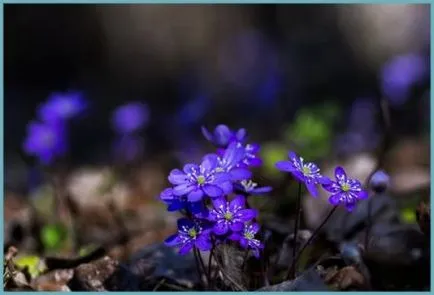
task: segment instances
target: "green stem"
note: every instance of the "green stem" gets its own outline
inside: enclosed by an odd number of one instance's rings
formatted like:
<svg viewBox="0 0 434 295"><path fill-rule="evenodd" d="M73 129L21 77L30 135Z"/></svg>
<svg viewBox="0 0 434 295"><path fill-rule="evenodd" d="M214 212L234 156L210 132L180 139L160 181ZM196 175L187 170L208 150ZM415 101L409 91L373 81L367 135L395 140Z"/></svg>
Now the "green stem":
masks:
<svg viewBox="0 0 434 295"><path fill-rule="evenodd" d="M300 258L303 252L318 234L322 228L333 214L336 210L339 207L335 206L330 210L330 211L323 221L315 230L311 236L308 240L303 246L298 253L297 257L293 261L291 265L290 270L286 278L288 280L290 279L290 275L291 273L295 273L295 266L298 261Z"/></svg>
<svg viewBox="0 0 434 295"><path fill-rule="evenodd" d="M296 263L295 258L296 260L297 247L298 229L301 216L301 196L302 186L301 182L299 182L297 199L296 202L296 218L294 228L294 244L292 254L292 259L293 263L288 272L288 280L290 277L295 278L296 272Z"/></svg>

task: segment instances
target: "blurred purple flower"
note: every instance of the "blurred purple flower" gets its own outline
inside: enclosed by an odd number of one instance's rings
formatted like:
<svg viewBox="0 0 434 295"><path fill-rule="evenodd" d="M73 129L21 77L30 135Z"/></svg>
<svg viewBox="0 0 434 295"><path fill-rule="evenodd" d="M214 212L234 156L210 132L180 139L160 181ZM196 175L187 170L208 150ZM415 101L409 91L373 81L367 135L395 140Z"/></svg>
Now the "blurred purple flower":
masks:
<svg viewBox="0 0 434 295"><path fill-rule="evenodd" d="M231 230L234 232L242 231L245 223L250 221L257 216L257 211L253 209L245 209L245 197L240 195L235 197L232 201L228 202L225 197L220 197L212 200L213 208L210 212L209 216L209 220L215 222L213 229L213 232L218 235L224 235Z"/></svg>
<svg viewBox="0 0 434 295"><path fill-rule="evenodd" d="M60 120L67 120L72 118L76 116L80 113L86 108L87 104L83 98L81 93L77 92L69 92L65 93L54 93L50 96L48 101L40 106L38 110L38 114L41 119L46 122L50 122Z"/></svg>
<svg viewBox="0 0 434 295"><path fill-rule="evenodd" d="M376 148L380 139L380 135L376 120L376 112L378 112L379 106L375 104L373 99L365 98L356 99L352 105L349 114L347 128L346 132L337 136L335 144L337 152L341 154L350 154L365 151L369 151Z"/></svg>
<svg viewBox="0 0 434 295"><path fill-rule="evenodd" d="M362 132L354 131L349 131L344 133L337 136L335 144L337 151L342 154L348 154L357 153L363 151L372 150L376 148L380 140L380 136L379 132L372 131L371 133Z"/></svg>
<svg viewBox="0 0 434 295"><path fill-rule="evenodd" d="M329 201L332 205L336 206L340 204L344 205L349 212L353 211L358 200L365 199L368 197L368 193L364 190L363 190L361 182L359 180L348 178L343 168L338 166L335 170L336 181L332 181L329 183L323 185L323 188L332 194L329 199Z"/></svg>
<svg viewBox="0 0 434 295"><path fill-rule="evenodd" d="M175 119L176 124L180 124L183 126L188 126L197 123L202 120L210 106L210 101L208 97L204 95L198 95L192 100L185 103L179 110L176 114Z"/></svg>
<svg viewBox="0 0 434 295"><path fill-rule="evenodd" d="M382 92L389 100L391 104L397 106L403 104L408 98L412 87L417 83L426 78L429 73L429 61L424 57L414 54L406 54L397 56L388 61L383 67L381 75L382 75Z"/></svg>
<svg viewBox="0 0 434 295"><path fill-rule="evenodd" d="M255 223L249 225L245 225L245 226L242 233L234 232L229 238L229 239L235 241L239 241L241 247L245 249L251 248L250 249L252 250L255 257L259 258L260 254L260 252L264 247L262 243L257 239L255 239L255 236L258 232L260 228L259 224Z"/></svg>
<svg viewBox="0 0 434 295"><path fill-rule="evenodd" d="M250 195L258 195L266 193L272 191L272 187L268 186L262 187L258 187L258 184L254 182L251 180L244 180L239 183L235 183L235 186L234 184L236 190L244 193Z"/></svg>
<svg viewBox="0 0 434 295"><path fill-rule="evenodd" d="M149 111L147 105L143 103L139 102L131 102L117 108L113 114L112 121L113 127L115 131L121 134L127 134L135 132L144 127L148 123L149 119Z"/></svg>
<svg viewBox="0 0 434 295"><path fill-rule="evenodd" d="M211 133L204 127L202 127L202 132L205 138L216 146L226 148L230 143L234 141L239 142L244 142L246 138L246 131L244 128L237 130L239 131L234 131L230 130L228 126L221 124L215 127L213 134Z"/></svg>
<svg viewBox="0 0 434 295"><path fill-rule="evenodd" d="M126 135L121 135L115 140L114 145L114 157L124 162L130 162L135 160L143 154L144 150L144 142L142 137L136 136L132 134L124 134Z"/></svg>
<svg viewBox="0 0 434 295"><path fill-rule="evenodd" d="M183 255L191 251L194 247L202 251L207 251L211 249L212 245L210 238L210 230L206 224L199 220L191 220L186 218L182 218L178 220L178 233L171 236L165 240L165 245L179 247L179 254Z"/></svg>
<svg viewBox="0 0 434 295"><path fill-rule="evenodd" d="M284 172L289 172L299 181L305 184L310 194L315 197L319 194L316 186L319 184L327 184L332 181L326 177L325 177L320 174L320 170L317 165L311 162L305 162L303 158L298 156L293 152L289 152L288 156L290 161L280 161L276 163L276 168Z"/></svg>
<svg viewBox="0 0 434 295"><path fill-rule="evenodd" d="M24 142L23 148L26 154L38 157L43 164L50 164L56 157L61 156L67 151L65 128L60 122L45 123L33 122L35 121L29 123L27 130L27 136Z"/></svg>

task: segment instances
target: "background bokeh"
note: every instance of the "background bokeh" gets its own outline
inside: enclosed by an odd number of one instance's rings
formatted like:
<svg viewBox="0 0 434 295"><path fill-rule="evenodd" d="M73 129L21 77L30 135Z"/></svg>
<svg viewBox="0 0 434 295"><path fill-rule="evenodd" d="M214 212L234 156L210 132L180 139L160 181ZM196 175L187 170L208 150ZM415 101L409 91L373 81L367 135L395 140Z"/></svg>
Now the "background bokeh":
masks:
<svg viewBox="0 0 434 295"><path fill-rule="evenodd" d="M275 161L284 159L289 148L297 149L305 158L320 159L326 166L339 161L360 177L366 176L374 166L384 130L381 119L380 98L388 102L392 121L391 142L385 167L396 185L395 193L413 204L429 196L430 48L430 17L428 5L94 5L8 5L4 7L5 27L5 153L6 219L25 228L29 225L18 212L27 206L20 203L31 199L38 212L50 211L48 203L33 201L49 194L45 188L47 180L36 160L23 152L22 146L27 133L26 126L36 115L37 108L54 92L80 91L88 103L84 113L70 125L68 163L68 190L83 209L82 213L88 233L83 243L105 241L110 234L110 214L98 207L107 199L114 199L117 207L134 226L141 224L145 233L138 244L142 246L162 239L165 232L151 233L158 222L174 223L163 209L155 211L157 196L165 186L168 171L188 161L199 159L210 148L199 130L202 125L212 129L221 122L235 128L246 127L252 141L260 143L264 160L263 175L278 182L280 177L273 167ZM112 113L117 107L131 101L139 101L147 105L147 125L140 134L140 167L134 167L134 184L117 183L108 193L96 189L108 176L114 162L113 147L118 144L111 122ZM274 196L269 199L283 218L290 218L293 199ZM17 240L13 233L6 228L6 240ZM305 221L314 225L316 210ZM410 222L414 222L414 216L404 212ZM420 189L428 187L428 192L420 193Z"/></svg>

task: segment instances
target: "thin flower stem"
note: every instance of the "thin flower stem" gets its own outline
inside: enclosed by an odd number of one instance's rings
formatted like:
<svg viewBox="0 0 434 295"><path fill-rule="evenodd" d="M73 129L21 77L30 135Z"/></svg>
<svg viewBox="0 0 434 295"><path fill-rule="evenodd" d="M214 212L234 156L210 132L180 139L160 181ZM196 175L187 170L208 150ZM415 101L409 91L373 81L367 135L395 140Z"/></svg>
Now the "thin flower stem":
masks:
<svg viewBox="0 0 434 295"><path fill-rule="evenodd" d="M197 250L194 246L193 252L195 260L196 267L198 275L199 281L201 284L201 285L203 284L201 271L200 266L199 259L197 255Z"/></svg>
<svg viewBox="0 0 434 295"><path fill-rule="evenodd" d="M205 275L207 282L207 287L208 285L209 287L210 279L208 275L207 270L204 263L203 259L198 249L195 246L194 250L196 251L197 255L199 261L204 274L205 274Z"/></svg>
<svg viewBox="0 0 434 295"><path fill-rule="evenodd" d="M391 144L391 117L389 105L387 99L384 97L380 99L379 105L380 107L383 126L383 135L382 142L377 155L377 164L370 174L368 176L365 181L365 187L368 188L370 180L375 173L377 171L384 166L384 164L387 152ZM367 251L369 244L369 238L370 232L372 225L372 218L371 214L372 208L372 203L369 198L368 208L367 209L368 213L366 225L366 230L364 243L365 251Z"/></svg>
<svg viewBox="0 0 434 295"><path fill-rule="evenodd" d="M297 257L295 259L292 263L289 271L286 278L288 281L290 278L290 274L295 272L295 266L298 261L300 258L303 252L318 234L324 225L326 224L330 217L331 217L338 207L339 206L334 206L330 211L323 221L315 230L311 236L308 240L303 246L298 253Z"/></svg>
<svg viewBox="0 0 434 295"><path fill-rule="evenodd" d="M243 263L241 269L244 273L244 271L245 265L247 261L248 253L249 255L249 250L246 249L245 252L243 259Z"/></svg>
<svg viewBox="0 0 434 295"><path fill-rule="evenodd" d="M296 267L296 263L295 258L296 260L297 246L297 241L298 233L299 223L301 216L301 196L302 186L301 182L299 182L297 199L296 202L296 218L294 228L294 243L292 255L292 260L293 262L289 272L288 271L288 275L295 279Z"/></svg>
<svg viewBox="0 0 434 295"><path fill-rule="evenodd" d="M210 252L208 263L208 276L207 274L208 280L208 287L211 291L212 290L212 286L214 283L211 276L212 266L212 259L215 248L215 244L213 240L213 245Z"/></svg>

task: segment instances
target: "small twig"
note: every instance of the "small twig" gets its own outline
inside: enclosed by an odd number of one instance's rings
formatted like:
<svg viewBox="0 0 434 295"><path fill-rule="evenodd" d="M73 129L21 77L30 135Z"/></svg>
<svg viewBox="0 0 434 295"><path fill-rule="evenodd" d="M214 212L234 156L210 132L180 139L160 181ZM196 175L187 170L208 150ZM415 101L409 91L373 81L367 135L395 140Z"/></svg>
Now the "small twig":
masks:
<svg viewBox="0 0 434 295"><path fill-rule="evenodd" d="M164 284L166 280L164 277L163 279L161 279L158 283L153 289L152 291L157 291L163 284L164 286Z"/></svg>
<svg viewBox="0 0 434 295"><path fill-rule="evenodd" d="M99 247L87 255L85 256L71 259L50 257L45 258L45 264L47 268L46 272L58 269L67 269L74 268L82 264L88 263L94 260L96 260L105 256L106 252L106 251L103 247Z"/></svg>

